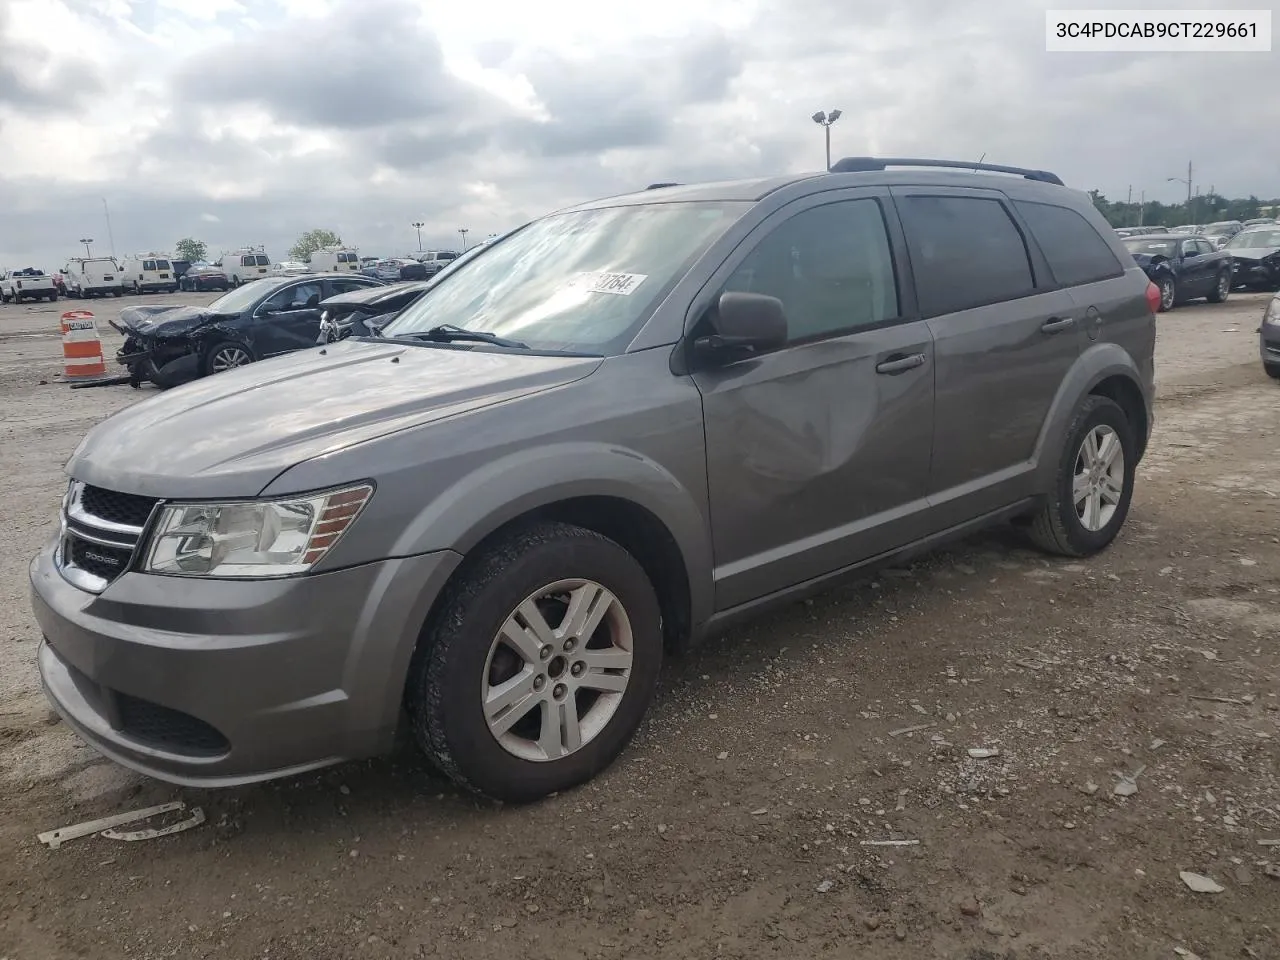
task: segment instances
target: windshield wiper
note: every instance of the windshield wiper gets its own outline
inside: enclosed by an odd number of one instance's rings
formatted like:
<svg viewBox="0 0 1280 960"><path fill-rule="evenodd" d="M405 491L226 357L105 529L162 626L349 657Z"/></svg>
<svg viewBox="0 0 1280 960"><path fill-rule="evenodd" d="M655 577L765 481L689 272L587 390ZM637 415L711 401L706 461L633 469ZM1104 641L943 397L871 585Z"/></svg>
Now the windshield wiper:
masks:
<svg viewBox="0 0 1280 960"><path fill-rule="evenodd" d="M480 342L502 347L518 349L531 349L528 345L520 341L502 337L490 332L469 330L450 324L442 324L423 332L418 332L401 335L405 338L437 341L441 342L468 341Z"/></svg>

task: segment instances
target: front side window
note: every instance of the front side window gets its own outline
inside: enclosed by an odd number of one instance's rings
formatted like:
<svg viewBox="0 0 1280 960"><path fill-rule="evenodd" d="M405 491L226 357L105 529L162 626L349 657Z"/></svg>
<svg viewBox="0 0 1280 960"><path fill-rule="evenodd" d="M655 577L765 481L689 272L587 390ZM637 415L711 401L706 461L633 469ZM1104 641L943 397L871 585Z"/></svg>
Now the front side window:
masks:
<svg viewBox="0 0 1280 960"><path fill-rule="evenodd" d="M155 260L145 260L142 265L142 269L145 271L155 271L157 268Z"/></svg>
<svg viewBox="0 0 1280 960"><path fill-rule="evenodd" d="M923 315L931 317L1027 296L1035 292L1034 276L1023 237L1000 201L986 198L943 196L907 196L897 201L911 257Z"/></svg>
<svg viewBox="0 0 1280 960"><path fill-rule="evenodd" d="M155 262L157 270L163 271L167 271L170 269L170 265L169 261L162 259L157 259Z"/></svg>
<svg viewBox="0 0 1280 960"><path fill-rule="evenodd" d="M831 203L799 212L769 232L735 270L725 287L727 291L765 294L783 301L791 343L877 324L898 316L899 310L893 262L881 206L872 198Z"/></svg>
<svg viewBox="0 0 1280 960"><path fill-rule="evenodd" d="M241 256L241 266L254 266L254 257L250 256Z"/></svg>
<svg viewBox="0 0 1280 960"><path fill-rule="evenodd" d="M1195 240L1183 241L1182 248L1182 253L1184 257L1190 257L1199 255L1201 252Z"/></svg>
<svg viewBox="0 0 1280 960"><path fill-rule="evenodd" d="M658 301L705 250L751 206L747 201L637 204L556 214L533 222L452 271L430 294L409 307L382 332L385 337L411 336L447 324L518 340L537 350L563 350L607 355L624 350Z"/></svg>
<svg viewBox="0 0 1280 960"><path fill-rule="evenodd" d="M1065 286L1075 286L1123 276L1123 268L1107 243L1084 217L1069 208L1046 203L1015 201L1014 204L1035 237L1056 279Z"/></svg>
<svg viewBox="0 0 1280 960"><path fill-rule="evenodd" d="M270 265L269 257L265 255L259 254L252 258L250 258L252 263L258 266L266 266Z"/></svg>
<svg viewBox="0 0 1280 960"><path fill-rule="evenodd" d="M297 285L280 290L266 301L263 305L263 311L290 311L304 309L317 306L322 298L322 285L318 282Z"/></svg>
<svg viewBox="0 0 1280 960"><path fill-rule="evenodd" d="M1211 254L1215 253L1217 248L1208 242L1203 240L1197 240L1197 248L1199 254Z"/></svg>

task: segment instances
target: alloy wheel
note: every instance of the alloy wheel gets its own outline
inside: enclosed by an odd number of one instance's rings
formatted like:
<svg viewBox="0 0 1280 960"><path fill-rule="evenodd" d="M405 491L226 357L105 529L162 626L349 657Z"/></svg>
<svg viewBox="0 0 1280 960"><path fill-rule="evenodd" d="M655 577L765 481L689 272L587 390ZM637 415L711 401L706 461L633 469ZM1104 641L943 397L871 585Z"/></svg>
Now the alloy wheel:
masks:
<svg viewBox="0 0 1280 960"><path fill-rule="evenodd" d="M1173 307L1176 294L1176 290L1175 285L1172 279L1166 277L1159 282L1161 310L1168 310Z"/></svg>
<svg viewBox="0 0 1280 960"><path fill-rule="evenodd" d="M1095 533L1103 529L1111 522L1122 499L1125 479L1125 459L1119 435L1113 428L1101 423L1087 433L1077 454L1072 487L1072 500L1078 518L1086 530Z"/></svg>
<svg viewBox="0 0 1280 960"><path fill-rule="evenodd" d="M231 345L219 348L213 355L210 366L215 373L242 366L251 362L251 358L243 348Z"/></svg>
<svg viewBox="0 0 1280 960"><path fill-rule="evenodd" d="M603 731L621 704L630 677L633 658L633 634L630 620L620 600L610 590L589 579L560 580L531 594L507 617L490 647L481 688L481 705L490 733L507 752L525 761L540 762L559 760L581 749Z"/></svg>

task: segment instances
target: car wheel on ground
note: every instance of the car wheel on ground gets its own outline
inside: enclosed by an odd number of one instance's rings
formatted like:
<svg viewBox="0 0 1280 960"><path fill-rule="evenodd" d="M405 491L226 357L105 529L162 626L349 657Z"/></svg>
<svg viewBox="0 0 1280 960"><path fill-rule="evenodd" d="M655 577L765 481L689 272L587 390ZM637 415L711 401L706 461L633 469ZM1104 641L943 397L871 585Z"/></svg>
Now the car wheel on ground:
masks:
<svg viewBox="0 0 1280 960"><path fill-rule="evenodd" d="M1267 375L1273 379L1280 380L1280 364L1276 364L1264 363L1264 369Z"/></svg>
<svg viewBox="0 0 1280 960"><path fill-rule="evenodd" d="M1123 409L1112 399L1090 394L1078 409L1068 429L1053 489L1029 528L1031 540L1045 552L1074 557L1085 557L1099 552L1111 543L1125 522L1132 494L1137 453L1132 426Z"/></svg>
<svg viewBox="0 0 1280 960"><path fill-rule="evenodd" d="M123 289L117 289L112 291L112 295L118 298L123 296Z"/></svg>
<svg viewBox="0 0 1280 960"><path fill-rule="evenodd" d="M624 548L596 532L563 523L541 523L506 536L478 555L450 590L413 658L405 694L415 739L428 758L464 788L504 801L525 802L583 783L610 764L629 742L653 697L662 657L662 632L658 598L643 568Z"/></svg>
<svg viewBox="0 0 1280 960"><path fill-rule="evenodd" d="M210 375L252 363L254 358L248 347L235 341L223 341L213 345L206 354L204 365L206 375Z"/></svg>
<svg viewBox="0 0 1280 960"><path fill-rule="evenodd" d="M1220 303L1226 300L1230 292L1232 275L1230 269L1226 269L1219 272L1214 288L1208 295L1207 300L1212 303Z"/></svg>
<svg viewBox="0 0 1280 960"><path fill-rule="evenodd" d="M49 302L56 302L59 296L56 290L48 295Z"/></svg>
<svg viewBox="0 0 1280 960"><path fill-rule="evenodd" d="M1174 278L1170 276L1164 276L1159 280L1157 284L1160 294L1159 312L1165 312L1173 308L1175 304L1177 291Z"/></svg>

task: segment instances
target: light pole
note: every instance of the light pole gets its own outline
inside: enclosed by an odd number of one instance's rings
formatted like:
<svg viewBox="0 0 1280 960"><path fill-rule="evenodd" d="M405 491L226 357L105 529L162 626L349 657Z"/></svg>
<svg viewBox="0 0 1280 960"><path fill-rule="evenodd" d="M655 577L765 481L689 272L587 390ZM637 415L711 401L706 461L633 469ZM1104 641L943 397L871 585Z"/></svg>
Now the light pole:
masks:
<svg viewBox="0 0 1280 960"><path fill-rule="evenodd" d="M459 228L457 232L460 234L462 242L462 252L465 252L467 248L467 235L469 232L469 228Z"/></svg>
<svg viewBox="0 0 1280 960"><path fill-rule="evenodd" d="M425 224L425 222L419 221L411 223L411 226L414 227L417 232L418 244L418 248L421 253L422 249L421 229Z"/></svg>
<svg viewBox="0 0 1280 960"><path fill-rule="evenodd" d="M1195 220L1192 216L1192 195L1193 169L1192 162L1189 160L1186 179L1174 177L1167 178L1167 182L1179 182L1185 184L1187 188L1187 214L1190 219Z"/></svg>
<svg viewBox="0 0 1280 960"><path fill-rule="evenodd" d="M842 111L837 108L827 113L820 111L812 115L812 121L824 127L825 137L826 170L831 170L831 146L830 127L842 116Z"/></svg>
<svg viewBox="0 0 1280 960"><path fill-rule="evenodd" d="M91 238L81 238L79 242L85 245L86 253L86 259L91 258L91 254L90 245L95 241Z"/></svg>

